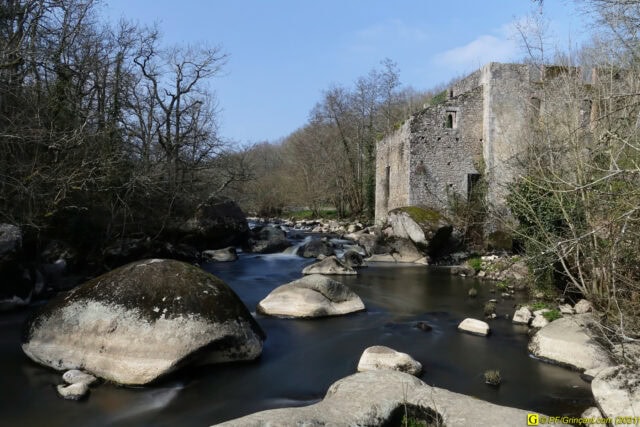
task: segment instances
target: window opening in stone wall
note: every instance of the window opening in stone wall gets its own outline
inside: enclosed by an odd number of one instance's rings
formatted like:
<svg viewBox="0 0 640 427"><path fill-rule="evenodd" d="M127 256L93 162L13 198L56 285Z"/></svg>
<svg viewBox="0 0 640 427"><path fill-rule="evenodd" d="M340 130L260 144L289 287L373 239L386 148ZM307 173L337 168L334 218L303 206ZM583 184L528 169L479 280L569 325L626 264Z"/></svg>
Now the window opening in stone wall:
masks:
<svg viewBox="0 0 640 427"><path fill-rule="evenodd" d="M450 112L447 112L445 128L454 129L457 127L456 118L456 112L452 111L448 111Z"/></svg>
<svg viewBox="0 0 640 427"><path fill-rule="evenodd" d="M472 200L477 189L480 179L481 175L479 174L467 174L467 200L470 201Z"/></svg>

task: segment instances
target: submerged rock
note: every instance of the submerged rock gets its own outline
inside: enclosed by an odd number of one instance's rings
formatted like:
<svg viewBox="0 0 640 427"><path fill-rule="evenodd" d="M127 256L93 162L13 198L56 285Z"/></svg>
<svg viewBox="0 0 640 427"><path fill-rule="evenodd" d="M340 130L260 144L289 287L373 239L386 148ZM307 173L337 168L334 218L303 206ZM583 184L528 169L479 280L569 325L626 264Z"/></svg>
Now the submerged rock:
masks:
<svg viewBox="0 0 640 427"><path fill-rule="evenodd" d="M152 259L129 264L91 280L65 295L53 300L27 322L23 336L22 349L32 360L58 370L80 369L113 382L131 385L148 383L188 363L213 363L253 359L260 356L264 334L249 312L234 292L218 278L192 265L172 260Z"/></svg>
<svg viewBox="0 0 640 427"><path fill-rule="evenodd" d="M484 425L498 427L510 427L514 425L514 420L526 420L530 411L496 405L476 398L429 386L410 374L388 370L379 370L358 373L342 379L330 386L323 400L315 404L302 407L273 409L260 412L219 424L226 427L293 426L369 426L400 425L406 409L413 418L421 419L433 425L445 425L451 427L478 425Z"/></svg>
<svg viewBox="0 0 640 427"><path fill-rule="evenodd" d="M91 385L98 379L92 375L86 373L76 369L65 372L62 376L63 380L69 384L83 383L87 385Z"/></svg>
<svg viewBox="0 0 640 427"><path fill-rule="evenodd" d="M206 260L220 262L229 262L237 260L238 256L235 247L231 246L216 250L206 250L202 252L202 257Z"/></svg>
<svg viewBox="0 0 640 427"><path fill-rule="evenodd" d="M306 275L313 274L338 275L356 275L358 272L351 267L344 264L335 256L329 256L329 257L308 266L303 269L302 273Z"/></svg>
<svg viewBox="0 0 640 427"><path fill-rule="evenodd" d="M365 306L360 298L346 286L339 282L319 274L312 274L277 288L258 304L257 311L261 313L278 316L297 317L317 317L341 315L364 310Z"/></svg>
<svg viewBox="0 0 640 427"><path fill-rule="evenodd" d="M85 397L89 392L89 385L85 383L75 383L68 385L57 385L56 389L59 395L65 399L70 400L79 400Z"/></svg>
<svg viewBox="0 0 640 427"><path fill-rule="evenodd" d="M391 370L403 372L413 375L419 375L422 370L422 365L408 354L400 352L385 346L373 346L365 349L359 361L357 368L358 372L377 370Z"/></svg>
<svg viewBox="0 0 640 427"><path fill-rule="evenodd" d="M607 366L611 364L610 360L606 352L586 333L585 328L593 319L590 314L582 314L558 319L550 323L538 331L531 340L528 347L529 351L535 356L553 362L568 366L582 371L603 366Z"/></svg>

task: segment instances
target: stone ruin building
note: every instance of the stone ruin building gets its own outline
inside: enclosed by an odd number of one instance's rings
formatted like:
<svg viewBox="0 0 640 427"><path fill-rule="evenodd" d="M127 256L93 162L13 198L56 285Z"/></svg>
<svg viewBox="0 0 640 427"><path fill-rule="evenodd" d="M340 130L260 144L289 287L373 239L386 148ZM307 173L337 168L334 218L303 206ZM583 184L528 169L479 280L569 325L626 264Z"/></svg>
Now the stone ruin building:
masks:
<svg viewBox="0 0 640 427"><path fill-rule="evenodd" d="M483 174L486 185L486 199L494 206L504 206L505 185L517 175L513 160L526 144L525 138L531 134L535 118L540 114L541 104L539 90L542 79L549 79L568 71L568 67L548 66L541 68L535 65L521 64L488 63L448 89L444 101L436 105L428 106L403 123L399 129L378 143L376 158L376 194L375 217L378 224L386 221L389 210L406 206L426 206L444 212L448 211L452 197L467 199ZM577 71L576 76L584 81L591 77Z"/></svg>

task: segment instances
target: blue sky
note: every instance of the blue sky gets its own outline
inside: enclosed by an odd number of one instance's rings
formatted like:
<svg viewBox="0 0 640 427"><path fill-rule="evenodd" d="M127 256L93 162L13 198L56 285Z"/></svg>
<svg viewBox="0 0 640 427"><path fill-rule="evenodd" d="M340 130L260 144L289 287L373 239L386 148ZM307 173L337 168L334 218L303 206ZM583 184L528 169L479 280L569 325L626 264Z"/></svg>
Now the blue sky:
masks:
<svg viewBox="0 0 640 427"><path fill-rule="evenodd" d="M523 56L520 44L513 35L513 25L538 7L530 0L358 0L225 0L106 0L102 10L106 18L116 21L122 17L146 25L158 24L167 45L204 43L221 46L231 56L223 74L212 82L222 111L221 132L223 137L243 143L278 140L305 124L311 109L331 84L349 84L375 67L386 57L399 64L401 83L422 91L470 72L489 61L515 61ZM585 27L582 16L576 9L573 1L545 0L544 13L549 22L552 44L565 49L585 38Z"/></svg>

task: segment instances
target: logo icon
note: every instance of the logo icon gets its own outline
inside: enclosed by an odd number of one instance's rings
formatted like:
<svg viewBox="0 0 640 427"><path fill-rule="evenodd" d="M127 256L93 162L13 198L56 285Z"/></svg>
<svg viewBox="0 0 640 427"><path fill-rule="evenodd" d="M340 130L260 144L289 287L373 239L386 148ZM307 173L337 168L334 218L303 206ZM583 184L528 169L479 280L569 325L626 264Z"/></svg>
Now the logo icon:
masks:
<svg viewBox="0 0 640 427"><path fill-rule="evenodd" d="M527 425L530 426L538 426L539 424L539 415L537 414L532 413L527 415Z"/></svg>

